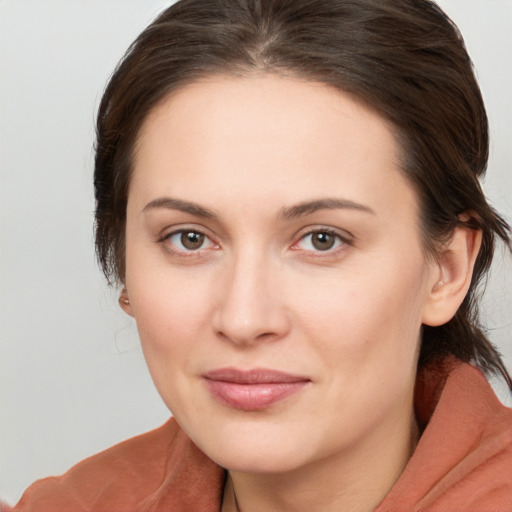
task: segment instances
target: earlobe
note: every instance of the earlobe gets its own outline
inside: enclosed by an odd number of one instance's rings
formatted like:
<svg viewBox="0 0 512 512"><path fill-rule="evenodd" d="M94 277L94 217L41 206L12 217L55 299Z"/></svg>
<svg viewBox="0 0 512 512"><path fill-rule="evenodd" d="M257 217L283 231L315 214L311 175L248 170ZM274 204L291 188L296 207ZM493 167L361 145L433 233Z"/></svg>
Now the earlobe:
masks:
<svg viewBox="0 0 512 512"><path fill-rule="evenodd" d="M133 316L133 314L128 293L126 288L123 288L120 294L118 301L120 306L127 315Z"/></svg>
<svg viewBox="0 0 512 512"><path fill-rule="evenodd" d="M472 278L474 266L481 245L482 237L481 231L462 226L455 229L452 237L436 261L436 268L427 300L424 307L422 321L424 325L435 326L443 325L451 320L467 294Z"/></svg>

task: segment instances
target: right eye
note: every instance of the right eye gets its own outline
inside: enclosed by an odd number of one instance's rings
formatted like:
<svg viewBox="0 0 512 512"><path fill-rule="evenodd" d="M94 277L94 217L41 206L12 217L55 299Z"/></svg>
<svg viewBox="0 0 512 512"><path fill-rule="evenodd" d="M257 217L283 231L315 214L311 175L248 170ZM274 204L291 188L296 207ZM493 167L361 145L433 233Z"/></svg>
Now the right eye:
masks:
<svg viewBox="0 0 512 512"><path fill-rule="evenodd" d="M200 231L188 229L184 229L175 231L166 236L163 240L166 244L170 245L172 250L176 252L186 253L195 252L201 250L214 248L216 244L207 236Z"/></svg>

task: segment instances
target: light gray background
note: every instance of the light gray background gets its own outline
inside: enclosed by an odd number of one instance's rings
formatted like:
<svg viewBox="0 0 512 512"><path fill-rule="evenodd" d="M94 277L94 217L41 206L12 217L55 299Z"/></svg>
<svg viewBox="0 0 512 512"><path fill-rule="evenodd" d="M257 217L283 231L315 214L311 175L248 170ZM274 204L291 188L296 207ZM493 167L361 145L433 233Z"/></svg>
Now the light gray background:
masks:
<svg viewBox="0 0 512 512"><path fill-rule="evenodd" d="M0 423L0 497L14 504L28 484L43 476L62 473L75 462L128 437L160 425L169 415L154 389L144 363L133 322L118 310L116 293L106 287L95 263L92 241L92 154L94 116L104 84L128 44L169 1L159 0L0 0ZM485 187L494 205L512 221L512 58L512 0L441 0L441 4L460 26L473 57L488 108L493 139L490 171ZM493 339L500 345L512 369L512 265L509 258L500 263L490 284L485 308ZM504 396L503 383L497 383L497 390Z"/></svg>

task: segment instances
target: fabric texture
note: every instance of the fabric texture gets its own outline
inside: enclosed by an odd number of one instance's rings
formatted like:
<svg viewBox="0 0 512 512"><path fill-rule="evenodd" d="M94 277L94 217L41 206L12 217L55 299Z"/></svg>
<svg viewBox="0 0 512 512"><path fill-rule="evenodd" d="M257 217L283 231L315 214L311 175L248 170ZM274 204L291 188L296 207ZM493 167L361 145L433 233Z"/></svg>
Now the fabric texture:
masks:
<svg viewBox="0 0 512 512"><path fill-rule="evenodd" d="M481 372L467 364L448 358L421 371L418 376L415 395L416 414L422 434L415 452L400 477L375 512L512 512L512 411L500 403ZM79 463L62 476L38 480L27 490L14 508L2 507L3 512L219 512L226 473L198 449L172 419L158 429L126 441Z"/></svg>

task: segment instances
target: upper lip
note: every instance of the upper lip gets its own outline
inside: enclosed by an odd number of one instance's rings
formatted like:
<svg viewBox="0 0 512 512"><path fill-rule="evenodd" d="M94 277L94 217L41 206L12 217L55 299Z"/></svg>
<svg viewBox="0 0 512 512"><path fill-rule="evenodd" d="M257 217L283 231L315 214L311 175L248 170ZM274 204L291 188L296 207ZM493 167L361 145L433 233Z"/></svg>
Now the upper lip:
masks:
<svg viewBox="0 0 512 512"><path fill-rule="evenodd" d="M290 374L282 371L272 369L258 368L247 370L243 370L231 367L226 367L213 370L207 372L202 375L205 379L242 384L284 383L304 382L310 380L309 378L302 376Z"/></svg>

